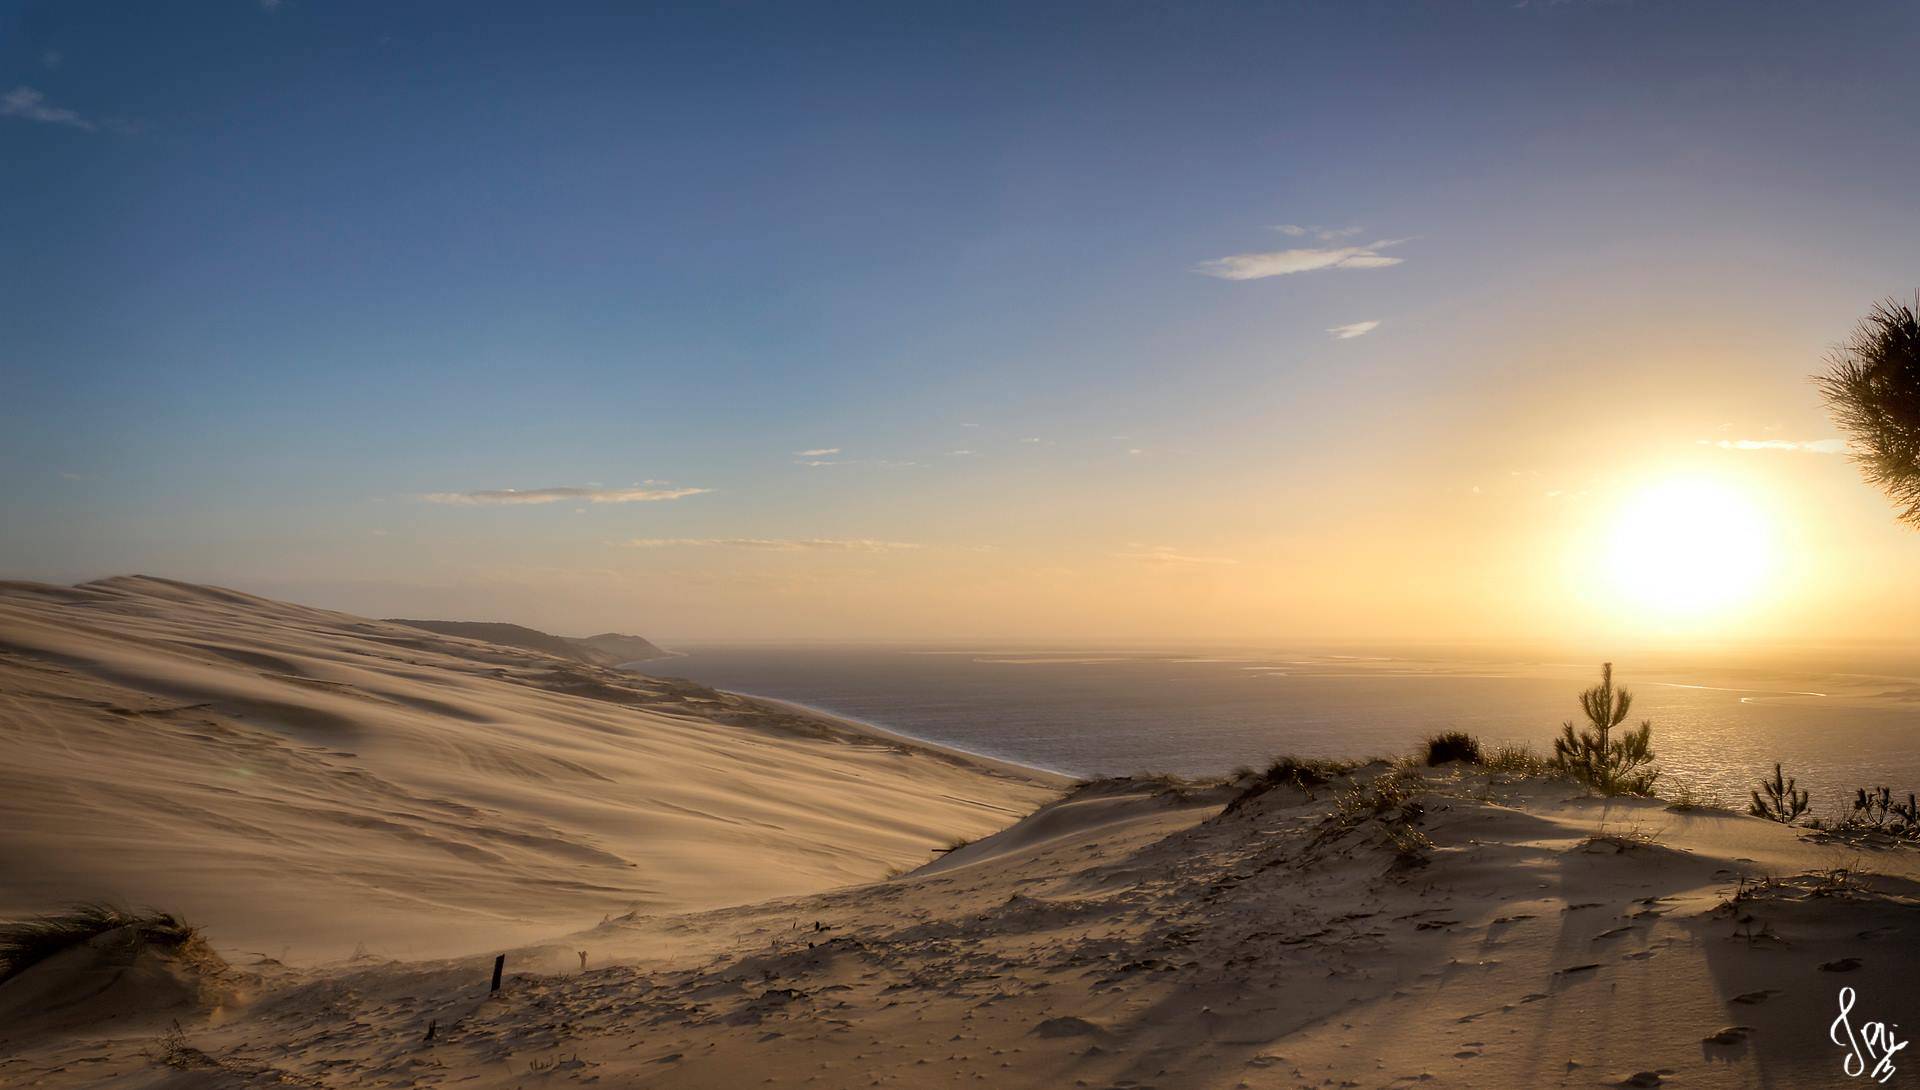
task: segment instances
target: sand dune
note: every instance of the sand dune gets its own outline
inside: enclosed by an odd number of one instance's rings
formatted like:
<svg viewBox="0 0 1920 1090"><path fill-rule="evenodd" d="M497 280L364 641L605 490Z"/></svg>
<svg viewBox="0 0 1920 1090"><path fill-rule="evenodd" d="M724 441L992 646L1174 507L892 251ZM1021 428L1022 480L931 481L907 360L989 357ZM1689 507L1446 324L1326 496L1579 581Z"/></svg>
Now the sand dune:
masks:
<svg viewBox="0 0 1920 1090"><path fill-rule="evenodd" d="M148 579L66 588L11 586L0 597L6 743L4 844L9 908L115 888L207 922L212 944L134 942L123 927L0 981L0 1084L57 1087L430 1086L814 1087L1791 1087L1846 1084L1847 1051L1830 1040L1843 987L1855 997L1850 1025L1901 1021L1920 959L1920 849L1887 835L1814 833L1723 811L1592 796L1564 780L1376 762L1311 785L1118 779L1072 789L765 703L320 611ZM329 964L289 965L277 948L337 949L364 933L370 950ZM506 986L491 995L481 941L507 952ZM956 830L979 839L937 857L929 850Z"/></svg>
<svg viewBox="0 0 1920 1090"><path fill-rule="evenodd" d="M365 951L411 957L451 954L570 930L615 912L688 910L819 890L918 865L951 839L994 831L1051 797L1058 785L1043 774L960 759L686 683L646 679L540 654L209 588L129 576L71 588L0 584L0 806L0 914L35 912L69 899L108 897L160 906L201 923L216 946L306 961Z"/></svg>
<svg viewBox="0 0 1920 1090"><path fill-rule="evenodd" d="M1308 793L1281 787L1228 811L1237 788L1126 781L1098 783L924 869L883 883L700 913L625 915L557 942L510 951L506 987L489 997L487 959L295 969L257 961L220 977L251 998L182 1022L124 1017L78 1037L13 1030L0 1078L43 1085L531 1086L580 1082L629 1087L1250 1087L1841 1086L1846 1052L1828 1039L1841 986L1856 990L1856 1024L1897 1018L1920 956L1915 851L1885 843L1831 844L1746 816L1586 797L1563 783L1498 776L1457 766L1416 775L1380 764ZM1834 872L1866 858L1877 875Z"/></svg>

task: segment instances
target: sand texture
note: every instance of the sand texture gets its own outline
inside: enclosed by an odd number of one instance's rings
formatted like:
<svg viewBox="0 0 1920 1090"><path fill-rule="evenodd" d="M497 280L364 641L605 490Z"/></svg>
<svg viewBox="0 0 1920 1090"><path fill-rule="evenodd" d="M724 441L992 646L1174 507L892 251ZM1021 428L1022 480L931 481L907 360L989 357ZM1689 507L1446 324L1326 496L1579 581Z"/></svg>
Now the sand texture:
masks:
<svg viewBox="0 0 1920 1090"><path fill-rule="evenodd" d="M625 911L686 911L865 882L926 861L932 848L1003 827L1058 792L1046 775L949 759L831 721L677 682L645 678L540 654L208 588L143 578L118 578L72 588L0 583L0 915L36 912L75 898L109 898L174 910L203 927L215 945L301 962L367 952L400 957L438 956L547 937Z"/></svg>

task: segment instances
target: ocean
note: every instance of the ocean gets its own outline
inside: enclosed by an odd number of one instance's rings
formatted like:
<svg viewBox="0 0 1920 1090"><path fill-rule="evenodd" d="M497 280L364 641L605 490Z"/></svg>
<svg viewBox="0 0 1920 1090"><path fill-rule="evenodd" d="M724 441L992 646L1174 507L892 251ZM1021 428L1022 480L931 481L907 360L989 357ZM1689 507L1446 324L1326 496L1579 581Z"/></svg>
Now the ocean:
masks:
<svg viewBox="0 0 1920 1090"><path fill-rule="evenodd" d="M1526 742L1546 751L1562 720L1580 717L1577 694L1598 680L1599 664L1551 661L1474 649L1146 650L974 647L694 645L677 657L635 666L647 673L685 677L722 689L789 700L931 741L1080 776L1167 772L1188 776L1218 775L1280 755L1343 757L1404 754L1434 732L1459 728L1487 743ZM1920 653L1880 649L1648 655L1616 663L1616 681L1635 693L1631 724L1650 717L1665 790L1684 780L1706 799L1743 807L1748 793L1777 760L1813 794L1813 815L1833 816L1859 787L1884 784L1903 794L1920 786Z"/></svg>

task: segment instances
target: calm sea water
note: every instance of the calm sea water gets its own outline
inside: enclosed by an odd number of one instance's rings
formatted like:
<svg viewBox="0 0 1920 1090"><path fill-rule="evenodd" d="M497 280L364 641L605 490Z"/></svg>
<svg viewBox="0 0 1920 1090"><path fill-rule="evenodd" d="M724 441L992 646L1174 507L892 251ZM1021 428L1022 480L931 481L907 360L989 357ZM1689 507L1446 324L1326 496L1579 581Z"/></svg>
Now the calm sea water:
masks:
<svg viewBox="0 0 1920 1090"><path fill-rule="evenodd" d="M1082 776L1158 771L1207 776L1288 753L1310 756L1398 755L1439 729L1466 729L1490 743L1527 742L1546 749L1562 720L1578 716L1577 693L1597 680L1598 665L1434 651L1130 651L982 648L692 646L681 657L644 664L646 672L687 677L715 687L795 701L929 740ZM1814 814L1828 814L1860 784L1920 791L1920 653L1868 650L1649 656L1616 664L1616 679L1635 692L1634 722L1651 717L1661 767L1726 802L1740 801L1776 760L1814 792Z"/></svg>

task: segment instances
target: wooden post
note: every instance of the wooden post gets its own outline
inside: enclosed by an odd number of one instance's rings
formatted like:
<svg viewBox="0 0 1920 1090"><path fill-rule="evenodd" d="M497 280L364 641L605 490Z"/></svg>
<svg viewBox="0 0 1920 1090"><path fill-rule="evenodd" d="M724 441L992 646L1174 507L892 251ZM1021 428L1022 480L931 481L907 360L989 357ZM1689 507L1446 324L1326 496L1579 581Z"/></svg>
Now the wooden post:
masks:
<svg viewBox="0 0 1920 1090"><path fill-rule="evenodd" d="M505 954L497 955L494 965L490 990L490 994L499 992L505 960Z"/></svg>

